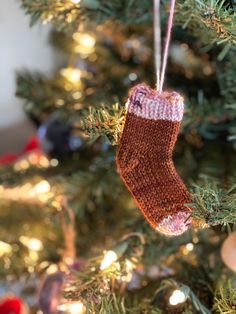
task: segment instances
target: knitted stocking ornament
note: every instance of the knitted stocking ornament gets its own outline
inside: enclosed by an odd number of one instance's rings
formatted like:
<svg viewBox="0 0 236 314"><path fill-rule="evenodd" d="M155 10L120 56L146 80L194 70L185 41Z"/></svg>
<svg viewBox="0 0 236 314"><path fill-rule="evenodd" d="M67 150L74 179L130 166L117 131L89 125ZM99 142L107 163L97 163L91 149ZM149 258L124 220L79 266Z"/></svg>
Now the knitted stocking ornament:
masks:
<svg viewBox="0 0 236 314"><path fill-rule="evenodd" d="M127 113L123 132L116 159L119 173L127 187L132 194L137 204L152 227L158 231L166 235L179 235L186 231L191 223L190 218L190 209L185 205L191 202L189 194L184 184L176 172L172 159L172 154L177 138L184 109L183 99L177 92L165 92L159 93L144 85L139 85L132 89L127 104Z"/></svg>

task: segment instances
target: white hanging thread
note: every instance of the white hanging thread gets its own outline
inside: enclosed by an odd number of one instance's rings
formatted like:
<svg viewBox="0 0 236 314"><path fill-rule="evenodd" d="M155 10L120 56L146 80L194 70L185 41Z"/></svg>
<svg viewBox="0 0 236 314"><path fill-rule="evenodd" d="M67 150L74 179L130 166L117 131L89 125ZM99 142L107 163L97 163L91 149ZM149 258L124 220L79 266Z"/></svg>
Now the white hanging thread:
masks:
<svg viewBox="0 0 236 314"><path fill-rule="evenodd" d="M154 0L154 32L155 52L155 56L156 76L157 80L156 85L156 89L161 93L163 89L163 86L164 82L167 63L170 42L174 16L175 6L175 0L171 0L171 4L169 16L165 43L164 52L163 56L162 67L161 66L161 35L160 14L160 0Z"/></svg>
<svg viewBox="0 0 236 314"><path fill-rule="evenodd" d="M161 34L160 15L160 0L154 0L154 42L155 48L154 46L155 53L155 57L156 77L156 89L159 90L160 86L160 80L161 60Z"/></svg>

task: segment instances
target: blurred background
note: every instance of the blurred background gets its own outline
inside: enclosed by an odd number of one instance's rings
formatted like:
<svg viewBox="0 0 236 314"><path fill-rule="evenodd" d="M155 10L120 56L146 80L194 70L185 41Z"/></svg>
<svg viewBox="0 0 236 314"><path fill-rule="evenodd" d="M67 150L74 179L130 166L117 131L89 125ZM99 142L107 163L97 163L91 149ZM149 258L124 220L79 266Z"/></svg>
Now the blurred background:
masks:
<svg viewBox="0 0 236 314"><path fill-rule="evenodd" d="M22 107L22 101L15 96L16 88L16 71L25 68L30 68L33 70L40 70L50 75L57 65L58 61L54 49L49 44L49 33L52 28L48 25L38 25L33 28L29 28L29 18L25 15L20 3L14 0L8 1L3 1L1 5L0 16L0 36L1 40L0 65L0 92L1 96L0 109L0 150L1 154L8 151L19 152L29 136L35 133L35 128L26 116ZM21 133L16 131L21 129Z"/></svg>
<svg viewBox="0 0 236 314"><path fill-rule="evenodd" d="M185 98L185 112L173 158L176 168L191 194L192 217L194 221L193 227L181 236L171 237L158 233L149 226L121 180L116 168L115 157L125 120L125 103L131 87L143 82L155 88L155 73L153 43L153 2L140 0L36 0L3 0L0 9L0 203L0 314L199 314L236 314L236 294L236 190L235 185L236 151L236 53L236 2L232 0L180 0L176 2L174 24L165 83L165 88L179 92ZM160 14L163 43L170 6L170 0L162 0Z"/></svg>

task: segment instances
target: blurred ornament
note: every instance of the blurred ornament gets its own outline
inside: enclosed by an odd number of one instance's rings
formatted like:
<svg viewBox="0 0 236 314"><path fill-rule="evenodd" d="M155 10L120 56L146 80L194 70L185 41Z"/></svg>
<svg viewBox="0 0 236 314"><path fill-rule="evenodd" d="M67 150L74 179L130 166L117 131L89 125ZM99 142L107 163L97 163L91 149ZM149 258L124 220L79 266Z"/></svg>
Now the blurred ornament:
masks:
<svg viewBox="0 0 236 314"><path fill-rule="evenodd" d="M146 270L146 274L148 278L152 280L156 280L158 279L167 277L175 275L174 274L174 270L167 267L163 268L160 269L157 265L152 265Z"/></svg>
<svg viewBox="0 0 236 314"><path fill-rule="evenodd" d="M2 164L4 165L11 164L17 161L24 159L22 158L27 159L28 156L32 156L32 154L35 153L35 157L34 161L32 157L31 157L28 163L35 162L37 163L42 153L40 147L38 138L35 135L28 140L26 144L23 148L21 152L18 154L12 153L14 152L9 152L1 156L0 157L0 165Z"/></svg>
<svg viewBox="0 0 236 314"><path fill-rule="evenodd" d="M121 53L123 58L126 59L132 58L134 62L138 64L141 63L147 63L150 58L152 52L150 48L147 43L147 39L144 37L132 37L126 40L123 39L121 43L122 50L120 50Z"/></svg>
<svg viewBox="0 0 236 314"><path fill-rule="evenodd" d="M142 275L137 271L133 271L132 276L130 279L129 283L128 281L127 289L130 291L134 290L138 290L141 289L142 285Z"/></svg>
<svg viewBox="0 0 236 314"><path fill-rule="evenodd" d="M236 231L234 231L227 237L223 243L221 250L221 256L223 261L228 268L235 272L236 272Z"/></svg>
<svg viewBox="0 0 236 314"><path fill-rule="evenodd" d="M24 304L23 300L17 297L6 297L5 299L1 300L0 301L0 314L26 314L26 308Z"/></svg>
<svg viewBox="0 0 236 314"><path fill-rule="evenodd" d="M43 314L59 314L60 312L58 308L59 305L62 301L62 290L64 279L64 273L60 272L56 272L56 273L48 275L44 280L41 288L39 294L39 306Z"/></svg>
<svg viewBox="0 0 236 314"><path fill-rule="evenodd" d="M73 128L70 124L63 121L54 115L52 115L46 122L39 127L38 132L39 137L41 146L45 153L49 154L50 157L59 158L69 154L75 151L82 147L83 143L81 138L79 136L73 135Z"/></svg>

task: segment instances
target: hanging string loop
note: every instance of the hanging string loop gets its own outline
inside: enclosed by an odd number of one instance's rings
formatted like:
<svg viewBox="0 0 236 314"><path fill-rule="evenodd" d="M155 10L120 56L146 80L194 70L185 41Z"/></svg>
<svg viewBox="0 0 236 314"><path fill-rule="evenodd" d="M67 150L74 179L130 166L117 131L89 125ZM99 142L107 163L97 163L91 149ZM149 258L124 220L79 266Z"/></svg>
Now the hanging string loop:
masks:
<svg viewBox="0 0 236 314"><path fill-rule="evenodd" d="M165 75L169 50L171 36L173 25L175 6L176 0L171 0L170 12L169 15L165 43L163 57L161 66L161 33L160 12L160 0L154 0L154 32L155 58L156 72L156 76L157 80L156 85L157 90L161 93L162 92L165 78Z"/></svg>
<svg viewBox="0 0 236 314"><path fill-rule="evenodd" d="M154 42L155 60L156 80L156 89L159 90L160 88L160 81L161 61L161 33L160 14L160 0L154 0Z"/></svg>

